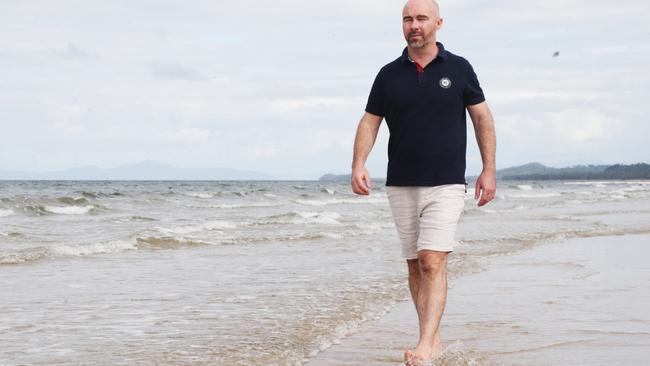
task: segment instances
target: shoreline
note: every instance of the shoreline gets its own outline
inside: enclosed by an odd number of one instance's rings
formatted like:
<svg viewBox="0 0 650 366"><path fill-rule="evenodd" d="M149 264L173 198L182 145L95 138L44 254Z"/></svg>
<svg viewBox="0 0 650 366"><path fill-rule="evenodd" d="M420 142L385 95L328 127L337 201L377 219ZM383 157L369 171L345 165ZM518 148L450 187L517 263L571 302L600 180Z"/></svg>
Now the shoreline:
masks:
<svg viewBox="0 0 650 366"><path fill-rule="evenodd" d="M484 365L613 364L642 365L650 344L650 317L644 310L650 307L650 264L644 261L650 254L650 235L644 234L576 238L541 245L519 253L491 258L487 270L449 280L446 306L441 325L441 334L446 352L437 365ZM411 299L399 303L384 317L366 322L354 333L309 360L306 366L379 365L400 365L404 349L414 347L418 337L417 315Z"/></svg>

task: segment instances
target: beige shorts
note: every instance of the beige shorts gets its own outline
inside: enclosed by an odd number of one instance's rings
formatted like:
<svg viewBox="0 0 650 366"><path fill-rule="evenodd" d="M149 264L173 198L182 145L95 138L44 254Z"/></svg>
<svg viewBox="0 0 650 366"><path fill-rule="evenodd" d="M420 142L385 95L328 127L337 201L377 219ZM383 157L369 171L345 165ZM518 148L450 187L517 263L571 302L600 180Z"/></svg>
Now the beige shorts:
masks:
<svg viewBox="0 0 650 366"><path fill-rule="evenodd" d="M416 259L419 250L431 250L449 252L453 251L456 243L455 236L457 225L464 207L466 190L465 184L447 184L438 186L389 186L385 187L394 221L402 244L402 255L407 259Z"/></svg>

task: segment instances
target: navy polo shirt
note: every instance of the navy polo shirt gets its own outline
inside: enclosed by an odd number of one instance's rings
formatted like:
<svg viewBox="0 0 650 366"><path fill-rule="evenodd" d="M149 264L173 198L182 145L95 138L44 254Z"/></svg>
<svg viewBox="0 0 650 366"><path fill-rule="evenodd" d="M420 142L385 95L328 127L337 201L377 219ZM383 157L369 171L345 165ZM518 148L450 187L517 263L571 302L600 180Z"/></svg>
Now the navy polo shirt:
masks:
<svg viewBox="0 0 650 366"><path fill-rule="evenodd" d="M448 51L438 42L438 56L427 65L423 69L409 58L406 47L400 57L381 68L375 79L371 89L365 111L385 118L390 134L388 148L387 186L434 186L446 184L466 184L465 178L467 134L465 106L482 103L485 99L474 70L467 60Z"/></svg>

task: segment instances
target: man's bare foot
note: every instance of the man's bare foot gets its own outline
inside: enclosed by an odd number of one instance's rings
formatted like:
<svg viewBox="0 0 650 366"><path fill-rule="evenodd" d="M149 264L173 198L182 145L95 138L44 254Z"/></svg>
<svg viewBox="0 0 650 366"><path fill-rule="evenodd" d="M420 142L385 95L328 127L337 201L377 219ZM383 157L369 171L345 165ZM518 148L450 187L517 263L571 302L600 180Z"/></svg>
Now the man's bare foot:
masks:
<svg viewBox="0 0 650 366"><path fill-rule="evenodd" d="M417 347L415 351L410 350L410 349L405 352L404 357L404 364L407 366L426 366L430 365L429 360L431 356L429 351L418 353Z"/></svg>
<svg viewBox="0 0 650 366"><path fill-rule="evenodd" d="M404 364L408 366L422 366L430 364L430 361L434 361L437 357L441 356L443 352L443 348L441 342L435 342L431 349L427 350L424 346L421 350L417 348L413 351L409 349L405 352L404 357Z"/></svg>

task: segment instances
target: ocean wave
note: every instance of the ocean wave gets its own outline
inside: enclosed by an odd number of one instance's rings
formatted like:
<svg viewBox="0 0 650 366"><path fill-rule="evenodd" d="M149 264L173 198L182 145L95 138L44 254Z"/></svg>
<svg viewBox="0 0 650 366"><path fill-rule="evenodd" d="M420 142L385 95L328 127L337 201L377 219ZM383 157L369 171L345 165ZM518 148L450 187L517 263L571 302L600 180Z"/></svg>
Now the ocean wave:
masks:
<svg viewBox="0 0 650 366"><path fill-rule="evenodd" d="M25 235L21 233L17 232L0 232L0 237L11 238L17 238L24 237Z"/></svg>
<svg viewBox="0 0 650 366"><path fill-rule="evenodd" d="M641 191L642 192L647 192L649 188L642 185L634 185L630 187L623 188L622 191L627 192L637 192Z"/></svg>
<svg viewBox="0 0 650 366"><path fill-rule="evenodd" d="M0 253L0 265L7 265L27 263L52 257L71 257L122 252L123 251L137 249L133 240L116 240L111 241L82 245L70 246L72 245L55 245L51 247L45 247L43 246L25 249L7 253Z"/></svg>
<svg viewBox="0 0 650 366"><path fill-rule="evenodd" d="M292 212L268 216L254 223L255 224L261 224L265 225L270 224L317 224L338 225L342 224L337 220L340 218L340 214L336 212L304 212L299 211L295 212Z"/></svg>
<svg viewBox="0 0 650 366"><path fill-rule="evenodd" d="M120 192L110 192L112 193L97 192L87 191L82 190L73 192L81 195L86 198L95 199L102 197L124 196L124 194Z"/></svg>
<svg viewBox="0 0 650 366"><path fill-rule="evenodd" d="M84 191L78 191L75 193L78 193L85 197L94 199L98 197L94 192Z"/></svg>
<svg viewBox="0 0 650 366"><path fill-rule="evenodd" d="M292 202L304 205L315 206L320 206L336 204L367 204L386 203L388 198L384 195L377 195L379 196L369 197L346 198L330 199L323 200L313 199L306 200L304 199L291 199Z"/></svg>
<svg viewBox="0 0 650 366"><path fill-rule="evenodd" d="M332 239L336 240L344 238L350 235L354 236L359 234L357 233L335 231L319 231L317 232L282 233L277 235L257 236L229 237L225 237L215 240L215 243L220 244L232 245L253 244L257 244L273 242L310 241L315 240Z"/></svg>
<svg viewBox="0 0 650 366"><path fill-rule="evenodd" d="M29 204L22 207L23 212L24 212L28 215L34 215L39 216L43 215L52 214L51 213L47 211L43 205L29 205Z"/></svg>
<svg viewBox="0 0 650 366"><path fill-rule="evenodd" d="M11 209L0 209L0 218L2 217L6 217L10 216L15 215L15 212Z"/></svg>
<svg viewBox="0 0 650 366"><path fill-rule="evenodd" d="M81 215L86 214L97 211L97 206L93 205L79 206L51 206L47 205L43 207L45 211L56 214L73 215Z"/></svg>
<svg viewBox="0 0 650 366"><path fill-rule="evenodd" d="M482 207L476 207L475 210L480 211L492 214L509 213L523 211L528 209L528 206L519 205L518 206L507 208L497 209L493 209Z"/></svg>
<svg viewBox="0 0 650 366"><path fill-rule="evenodd" d="M355 227L361 230L362 233L366 234L370 234L380 232L384 229L390 228L394 228L394 224L392 222L383 224L375 222L363 222L359 223L355 223L354 226Z"/></svg>
<svg viewBox="0 0 650 366"><path fill-rule="evenodd" d="M163 233L174 234L185 234L198 232L215 230L224 229L234 229L238 225L232 222L214 220L198 223L199 224L180 226L171 228L157 227L154 228Z"/></svg>
<svg viewBox="0 0 650 366"><path fill-rule="evenodd" d="M45 258L50 255L50 251L45 247L38 247L34 248L26 249L14 252L4 253L0 253L0 265L7 265L20 264L34 261Z"/></svg>
<svg viewBox="0 0 650 366"><path fill-rule="evenodd" d="M164 236L160 237L152 236L147 237L136 237L136 244L137 248L162 249L175 249L187 247L210 245L210 243L204 241L192 239L180 238L172 236Z"/></svg>
<svg viewBox="0 0 650 366"><path fill-rule="evenodd" d="M321 190L321 192L326 193L330 195L334 195L335 194L335 190L333 189L325 188Z"/></svg>
<svg viewBox="0 0 650 366"><path fill-rule="evenodd" d="M568 185L599 185L603 186L607 184L610 184L615 183L617 182L607 181L577 181L575 182L563 182L563 184Z"/></svg>
<svg viewBox="0 0 650 366"><path fill-rule="evenodd" d="M50 251L53 255L60 256L81 256L97 254L102 254L122 252L128 250L136 249L135 243L131 240L117 240L113 241L103 242L98 243L72 246L66 245L58 245L51 248Z"/></svg>
<svg viewBox="0 0 650 366"><path fill-rule="evenodd" d="M212 205L205 207L200 208L207 208L228 209L251 208L274 207L281 206L281 203L271 202L260 202L258 203L252 203L230 204L224 204Z"/></svg>
<svg viewBox="0 0 650 366"><path fill-rule="evenodd" d="M214 196L214 195L210 193L198 192L187 192L183 193L183 195L191 197L200 198L213 198Z"/></svg>
<svg viewBox="0 0 650 366"><path fill-rule="evenodd" d="M515 187L520 190L525 191L529 191L533 190L533 187L530 185L516 185Z"/></svg>
<svg viewBox="0 0 650 366"><path fill-rule="evenodd" d="M145 216L133 215L134 216L129 216L128 219L130 221L158 221L154 218L146 217Z"/></svg>
<svg viewBox="0 0 650 366"><path fill-rule="evenodd" d="M558 197L562 196L562 194L558 192L550 192L548 193L544 193L522 194L512 194L504 195L505 198L511 198L530 199L547 198Z"/></svg>
<svg viewBox="0 0 650 366"><path fill-rule="evenodd" d="M591 185L596 186L602 188L607 187L607 185L620 185L624 184L643 185L650 185L650 180L617 180L613 181L585 181L567 182L563 182L563 184L568 185Z"/></svg>
<svg viewBox="0 0 650 366"><path fill-rule="evenodd" d="M61 197L57 197L57 201L58 201L67 205L87 205L89 202L86 198L82 197L80 198L76 198L67 196L63 196Z"/></svg>

